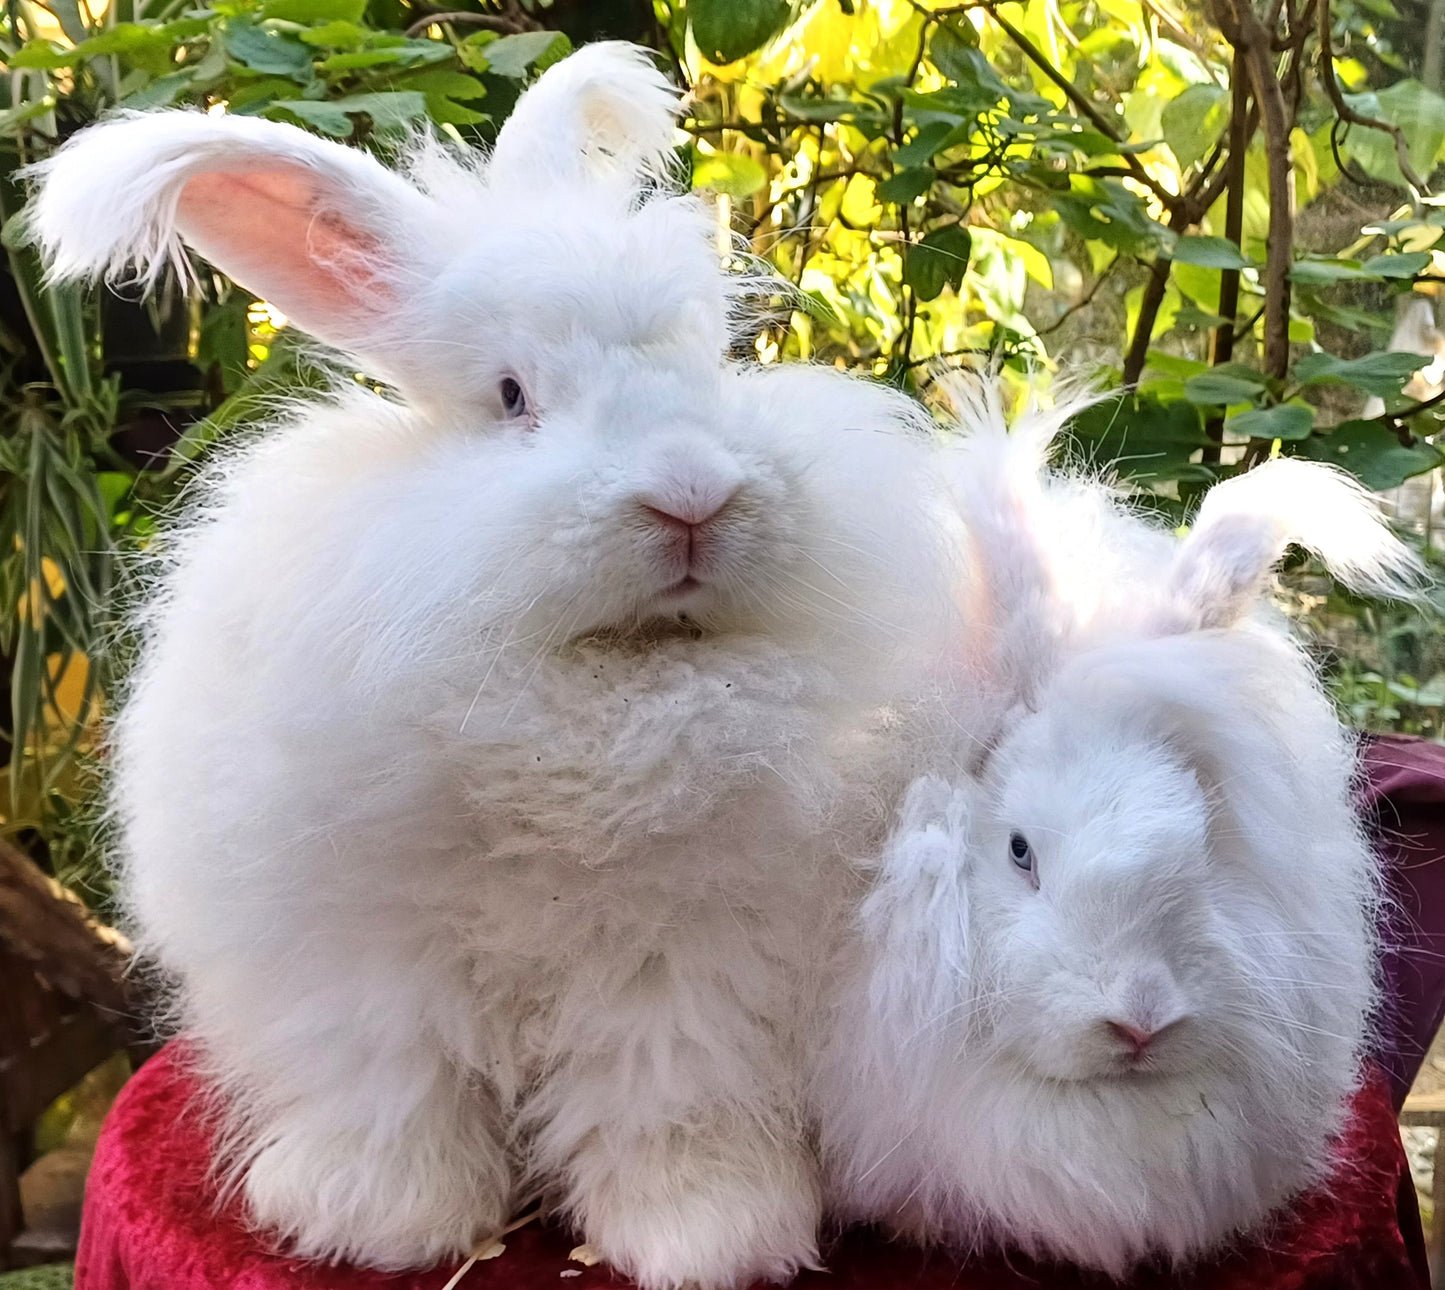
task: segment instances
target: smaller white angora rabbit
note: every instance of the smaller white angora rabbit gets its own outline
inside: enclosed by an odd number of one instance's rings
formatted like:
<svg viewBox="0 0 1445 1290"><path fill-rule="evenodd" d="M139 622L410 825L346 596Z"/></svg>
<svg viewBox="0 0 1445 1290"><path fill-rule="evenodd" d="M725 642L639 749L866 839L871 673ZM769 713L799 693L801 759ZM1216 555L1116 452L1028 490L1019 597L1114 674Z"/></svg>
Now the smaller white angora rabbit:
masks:
<svg viewBox="0 0 1445 1290"><path fill-rule="evenodd" d="M1262 603L1269 575L1290 541L1302 543L1353 584L1399 591L1412 574L1413 558L1387 531L1368 493L1321 464L1276 460L1210 490L1186 539L1129 515L1102 484L1048 472L1043 461L1054 426L1038 415L1009 435L992 394L963 390L958 488L981 576L950 727L908 792L839 974L814 1085L830 1207L841 1220L878 1222L903 1235L964 1250L1010 1247L1118 1275L1143 1261L1186 1263L1326 1176L1375 998L1375 863L1350 806L1356 753L1304 655Z"/></svg>
<svg viewBox="0 0 1445 1290"><path fill-rule="evenodd" d="M737 286L720 266L711 211L667 186L678 96L638 49L588 46L547 71L519 102L487 159L419 144L401 169L270 120L178 112L123 117L82 132L41 168L31 223L57 277L149 280L191 248L348 359L333 387L222 459L191 520L167 539L139 667L114 735L125 891L142 948L176 981L176 1015L223 1100L225 1163L254 1220L299 1255L399 1269L461 1254L538 1194L617 1269L649 1289L739 1287L813 1263L821 1194L804 1105L802 1037L863 833L875 850L884 830L858 783L871 712L939 651L928 622L953 614L944 536L957 521L935 479L933 427L903 396L832 371L727 361Z"/></svg>

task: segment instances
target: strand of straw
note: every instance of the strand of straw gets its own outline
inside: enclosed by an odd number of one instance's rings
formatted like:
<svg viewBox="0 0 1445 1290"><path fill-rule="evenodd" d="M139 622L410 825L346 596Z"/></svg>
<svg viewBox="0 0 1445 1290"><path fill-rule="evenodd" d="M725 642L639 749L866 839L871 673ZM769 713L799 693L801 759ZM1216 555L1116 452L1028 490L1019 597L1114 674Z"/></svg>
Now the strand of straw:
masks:
<svg viewBox="0 0 1445 1290"><path fill-rule="evenodd" d="M502 1253L505 1248L501 1243L501 1238L537 1219L542 1211L539 1206L523 1216L514 1220L494 1234L479 1241L473 1248L466 1261L446 1284L442 1290L455 1290L467 1274L479 1261L496 1257Z"/></svg>

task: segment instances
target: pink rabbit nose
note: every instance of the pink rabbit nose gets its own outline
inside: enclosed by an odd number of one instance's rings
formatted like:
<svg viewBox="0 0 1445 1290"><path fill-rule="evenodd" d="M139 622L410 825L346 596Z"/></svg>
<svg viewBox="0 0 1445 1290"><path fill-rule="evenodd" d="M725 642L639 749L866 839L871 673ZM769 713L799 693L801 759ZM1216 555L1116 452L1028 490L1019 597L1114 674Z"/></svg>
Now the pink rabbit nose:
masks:
<svg viewBox="0 0 1445 1290"><path fill-rule="evenodd" d="M1106 1020L1105 1025L1111 1034L1129 1046L1135 1058L1141 1057L1146 1051L1158 1032L1145 1029L1132 1023L1113 1020Z"/></svg>
<svg viewBox="0 0 1445 1290"><path fill-rule="evenodd" d="M707 507L676 506L666 510L659 506L648 506L645 502L642 509L644 515L662 525L663 529L675 529L683 533L690 533L695 529L699 529L721 510L721 506L713 507L709 511ZM675 513L683 510L683 514Z"/></svg>
<svg viewBox="0 0 1445 1290"><path fill-rule="evenodd" d="M732 500L733 494L729 494L718 500L708 499L670 500L665 503L642 503L641 508L643 512L666 528L674 529L687 533L708 523L724 510Z"/></svg>

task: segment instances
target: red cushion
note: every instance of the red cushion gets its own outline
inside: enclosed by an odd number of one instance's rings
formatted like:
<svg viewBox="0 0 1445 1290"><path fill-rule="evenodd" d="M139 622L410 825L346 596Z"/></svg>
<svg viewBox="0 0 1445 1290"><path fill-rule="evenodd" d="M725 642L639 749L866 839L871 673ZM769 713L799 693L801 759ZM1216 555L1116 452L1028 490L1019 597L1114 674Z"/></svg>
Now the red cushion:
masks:
<svg viewBox="0 0 1445 1290"><path fill-rule="evenodd" d="M210 1145L199 1089L171 1046L147 1063L125 1088L101 1135L88 1187L75 1286L83 1290L442 1290L456 1265L393 1277L341 1267L309 1265L269 1252L265 1238L247 1229L234 1206L219 1208L209 1181ZM1130 1283L1137 1290L1406 1290L1425 1284L1412 1262L1396 1207L1408 1179L1387 1083L1373 1066L1357 1099L1332 1186L1304 1198L1257 1240L1181 1277L1147 1272ZM1064 1270L1038 1268L1019 1258L971 1262L962 1268L940 1255L927 1256L864 1233L854 1233L827 1252L828 1274L806 1273L795 1282L796 1290L1034 1290L1083 1290L1105 1284L1099 1279ZM474 1267L462 1281L462 1290L579 1290L619 1284L608 1269L568 1262L575 1238L564 1232L531 1226L507 1236L504 1254Z"/></svg>

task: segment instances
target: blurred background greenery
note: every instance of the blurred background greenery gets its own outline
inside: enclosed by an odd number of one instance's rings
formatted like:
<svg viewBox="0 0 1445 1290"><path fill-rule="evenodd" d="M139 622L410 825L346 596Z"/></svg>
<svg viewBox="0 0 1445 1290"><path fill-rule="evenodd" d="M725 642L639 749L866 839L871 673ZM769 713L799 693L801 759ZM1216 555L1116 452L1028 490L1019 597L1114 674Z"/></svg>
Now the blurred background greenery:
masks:
<svg viewBox="0 0 1445 1290"><path fill-rule="evenodd" d="M14 221L26 195L16 172L107 111L175 106L268 116L387 154L419 127L485 146L528 80L579 42L608 37L647 42L690 93L681 155L693 185L716 209L719 253L744 270L761 257L780 275L779 290L739 356L760 362L808 359L864 370L928 398L939 366L994 358L1013 396L1066 379L1101 382L1116 393L1073 423L1068 449L1180 523L1208 483L1282 452L1336 462L1390 497L1402 527L1433 560L1439 529L1445 340L1437 328L1437 294L1445 284L1445 205L1435 181L1445 156L1445 0L675 0L456 0L216 0L6 0L0 22L0 224L0 814L0 831L95 901L106 897L95 789L107 703L123 670L127 564L216 444L265 414L272 398L314 380L276 311L204 268L193 290L168 281L155 299L47 286ZM1350 599L1305 566L1287 578L1286 609L1307 622L1346 716L1360 727L1443 735L1445 665L1433 606L1407 610Z"/></svg>

